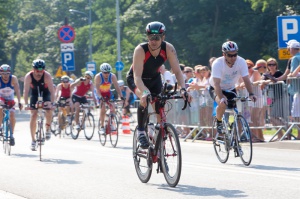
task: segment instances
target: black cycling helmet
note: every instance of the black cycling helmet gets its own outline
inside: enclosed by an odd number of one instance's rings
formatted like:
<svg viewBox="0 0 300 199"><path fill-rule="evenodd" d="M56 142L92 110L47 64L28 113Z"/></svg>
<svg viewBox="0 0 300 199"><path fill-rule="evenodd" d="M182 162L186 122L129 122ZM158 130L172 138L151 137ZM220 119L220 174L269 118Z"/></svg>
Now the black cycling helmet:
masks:
<svg viewBox="0 0 300 199"><path fill-rule="evenodd" d="M153 34L160 34L164 35L166 31L166 28L164 24L160 22L156 21L148 23L145 30L146 30L146 34L148 35Z"/></svg>
<svg viewBox="0 0 300 199"><path fill-rule="evenodd" d="M45 69L46 64L45 66L45 61L41 59L38 59L34 60L32 64L33 68L41 70L41 69Z"/></svg>

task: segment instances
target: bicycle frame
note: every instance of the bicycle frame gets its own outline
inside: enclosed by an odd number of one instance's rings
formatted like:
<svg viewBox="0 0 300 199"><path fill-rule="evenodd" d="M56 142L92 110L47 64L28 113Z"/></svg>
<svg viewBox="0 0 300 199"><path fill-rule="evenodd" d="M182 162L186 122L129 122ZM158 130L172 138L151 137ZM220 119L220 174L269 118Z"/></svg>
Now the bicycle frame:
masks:
<svg viewBox="0 0 300 199"><path fill-rule="evenodd" d="M10 155L11 152L10 139L12 135L12 130L10 125L8 125L10 121L10 116L9 107L5 104L1 106L3 107L3 113L4 115L2 123L2 133L4 152ZM9 130L8 128L10 128L10 132Z"/></svg>

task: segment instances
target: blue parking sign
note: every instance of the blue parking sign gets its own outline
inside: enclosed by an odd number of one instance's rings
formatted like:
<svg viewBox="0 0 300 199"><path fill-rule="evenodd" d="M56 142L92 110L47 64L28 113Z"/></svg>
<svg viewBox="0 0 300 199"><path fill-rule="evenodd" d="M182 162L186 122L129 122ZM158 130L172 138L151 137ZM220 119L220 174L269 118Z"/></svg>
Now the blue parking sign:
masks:
<svg viewBox="0 0 300 199"><path fill-rule="evenodd" d="M277 19L277 25L278 43L278 47L281 48L286 48L287 46L286 42L287 42L290 40L294 39L298 41L300 40L300 33L299 28L300 20L300 16L278 16Z"/></svg>
<svg viewBox="0 0 300 199"><path fill-rule="evenodd" d="M75 71L75 65L74 52L63 52L61 53L62 63L62 67L63 71Z"/></svg>

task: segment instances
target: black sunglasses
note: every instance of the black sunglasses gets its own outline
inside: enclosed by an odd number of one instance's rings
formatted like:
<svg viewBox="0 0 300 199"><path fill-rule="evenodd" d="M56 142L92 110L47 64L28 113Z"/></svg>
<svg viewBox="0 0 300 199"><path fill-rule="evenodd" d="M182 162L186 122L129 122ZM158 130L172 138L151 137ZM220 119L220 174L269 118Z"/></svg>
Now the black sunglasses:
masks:
<svg viewBox="0 0 300 199"><path fill-rule="evenodd" d="M153 40L158 41L163 37L161 35L149 35L148 38L150 41L155 41Z"/></svg>
<svg viewBox="0 0 300 199"><path fill-rule="evenodd" d="M234 54L225 54L229 57L232 58L233 57L237 57L238 53Z"/></svg>

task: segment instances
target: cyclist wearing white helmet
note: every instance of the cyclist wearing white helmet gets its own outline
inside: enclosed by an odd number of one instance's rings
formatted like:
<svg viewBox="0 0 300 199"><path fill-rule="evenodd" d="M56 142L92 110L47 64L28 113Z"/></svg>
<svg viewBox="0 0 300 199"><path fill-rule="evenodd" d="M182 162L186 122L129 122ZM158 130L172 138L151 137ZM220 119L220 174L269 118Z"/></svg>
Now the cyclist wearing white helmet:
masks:
<svg viewBox="0 0 300 199"><path fill-rule="evenodd" d="M94 99L95 105L96 103L96 98L95 98L93 90L94 90L94 86L92 80L94 78L94 74L90 71L86 71L85 74L85 76L77 79L76 78L75 82L71 84L71 88L75 87L72 93L72 99L73 105L75 109L75 120L76 124L75 128L76 130L80 129L79 122L79 118L80 104L88 104L88 102L85 96L89 90L90 92L91 90L93 101Z"/></svg>
<svg viewBox="0 0 300 199"><path fill-rule="evenodd" d="M100 98L101 99L105 100L109 100L110 99L112 94L110 90L112 85L113 84L117 92L120 99L124 99L120 89L118 85L117 78L115 74L111 73L112 67L107 63L102 63L100 66L100 70L101 72L96 75L95 78L95 85L97 93ZM104 124L105 112L106 112L104 104L101 100L100 103L100 129L99 133L104 135ZM114 109L113 112L115 111Z"/></svg>
<svg viewBox="0 0 300 199"><path fill-rule="evenodd" d="M14 107L15 103L14 98L14 94L16 94L20 111L23 107L20 101L20 90L18 81L17 77L11 74L11 69L9 65L5 64L4 64L0 66L0 103L8 105L10 108L9 113L10 111L10 121L12 129L12 136L10 139L10 145L13 146L15 145L15 140L13 134L16 121L15 116L15 109ZM0 121L4 120L3 119L3 115L2 108L0 105ZM1 125L3 123L0 123L0 127Z"/></svg>
<svg viewBox="0 0 300 199"><path fill-rule="evenodd" d="M51 74L45 70L46 65L44 60L40 59L35 59L32 64L33 70L26 74L24 81L24 100L26 107L31 109L30 125L32 142L31 145L31 150L35 151L37 146L35 138L36 130L37 110L35 106L40 95L43 99L45 109L46 108L52 108L52 104L54 103L55 95L53 83ZM51 133L50 126L52 118L52 110L45 110L46 123L45 121L46 136L46 140L49 140L51 137ZM28 98L29 90L31 90L30 103L28 105Z"/></svg>
<svg viewBox="0 0 300 199"><path fill-rule="evenodd" d="M238 56L238 47L236 43L232 41L226 41L222 46L223 56L218 58L213 62L212 67L212 72L211 76L209 80L210 85L211 85L209 89L211 97L216 101L218 105L216 109L217 127L218 134L222 134L222 117L227 107L231 108L235 106L235 103L231 101L236 95L235 85L239 80L242 76L246 88L252 101L257 100L253 93L251 82L248 76L248 67L244 58Z"/></svg>
<svg viewBox="0 0 300 199"><path fill-rule="evenodd" d="M188 98L189 101L191 101L190 95L186 92L184 78L180 68L177 56L176 51L173 45L165 41L166 28L164 24L155 20L154 22L148 23L145 29L148 41L140 44L135 48L133 56L133 63L127 75L127 82L128 86L140 99L140 105L137 112L138 128L138 139L141 147L144 149L148 148L149 144L145 131L144 122L147 118L147 110L144 110L147 104L147 98L149 94L160 94L162 89L162 83L160 74L159 69L162 64L168 60L170 64L172 70L176 76L177 81L178 79L178 84L181 88L180 92L184 99ZM161 119L157 116L158 122Z"/></svg>

